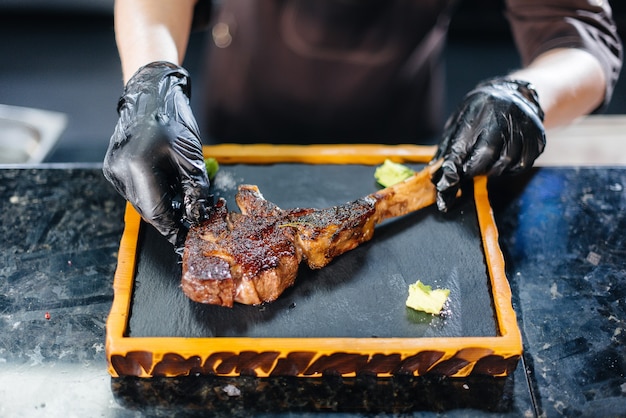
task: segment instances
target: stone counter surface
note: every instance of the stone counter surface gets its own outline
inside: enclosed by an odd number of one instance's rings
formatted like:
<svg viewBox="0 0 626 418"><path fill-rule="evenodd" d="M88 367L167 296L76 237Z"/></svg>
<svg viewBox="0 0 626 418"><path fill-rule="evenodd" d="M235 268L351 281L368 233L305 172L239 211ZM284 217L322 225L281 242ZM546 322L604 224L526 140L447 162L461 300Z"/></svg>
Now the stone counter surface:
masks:
<svg viewBox="0 0 626 418"><path fill-rule="evenodd" d="M319 380L191 377L171 379L112 379L107 373L104 349L105 323L113 297L112 284L123 225L124 203L103 178L99 166L62 166L0 169L0 381L0 416L101 416L110 417L206 415L207 410L214 416L320 416L332 412L334 416L361 416L365 414L416 416L582 416L609 417L626 415L626 190L626 168L539 168L524 176L490 181L490 193L526 353L513 376L504 379L482 378L462 379L401 377L378 381L365 377L350 379L329 376Z"/></svg>

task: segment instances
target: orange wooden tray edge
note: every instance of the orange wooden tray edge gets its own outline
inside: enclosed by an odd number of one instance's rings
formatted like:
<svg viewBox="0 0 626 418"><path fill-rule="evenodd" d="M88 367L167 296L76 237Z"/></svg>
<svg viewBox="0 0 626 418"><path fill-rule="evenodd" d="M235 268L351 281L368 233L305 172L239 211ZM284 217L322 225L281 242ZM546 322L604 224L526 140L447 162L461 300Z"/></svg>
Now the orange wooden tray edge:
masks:
<svg viewBox="0 0 626 418"><path fill-rule="evenodd" d="M277 375L291 375L303 377L319 377L330 371L348 377L363 373L373 373L380 377L388 377L398 373L418 375L426 373L437 373L453 377L461 377L473 374L504 376L513 372L522 353L521 335L511 301L511 292L505 272L503 256L498 243L498 234L487 194L487 178L478 176L474 182L474 195L483 247L490 278L499 335L494 337L417 338L257 338L225 337L211 338L125 337L130 312L140 221L139 214L128 204L126 210L125 227L121 240L113 286L114 299L106 325L106 352L109 373L113 376L132 375L141 377L204 374L235 376L245 373L263 377ZM314 164L380 164L387 158L400 162L429 162L436 148L411 145L386 146L368 145L244 145L226 144L204 147L204 155L214 157L221 163L267 164L283 162Z"/></svg>

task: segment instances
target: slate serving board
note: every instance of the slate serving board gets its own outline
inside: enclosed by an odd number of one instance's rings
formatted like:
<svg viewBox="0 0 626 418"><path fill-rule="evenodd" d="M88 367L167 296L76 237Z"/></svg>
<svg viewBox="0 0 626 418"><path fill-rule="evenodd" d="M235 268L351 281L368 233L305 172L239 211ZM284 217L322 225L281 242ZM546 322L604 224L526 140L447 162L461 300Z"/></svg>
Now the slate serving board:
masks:
<svg viewBox="0 0 626 418"><path fill-rule="evenodd" d="M433 207L378 225L372 240L339 257L321 270L311 270L302 264L296 283L275 302L259 306L236 305L233 309L195 303L189 300L180 289L181 261L171 246L149 225L142 223L139 234L137 261L129 320L126 337L251 337L255 338L288 337L350 337L365 338L388 337L408 338L421 337L491 337L499 334L492 301L490 284L472 192L466 189L463 197L450 213L443 215ZM375 167L366 165L341 165L274 164L270 165L223 165L211 187L216 199L224 196L231 210L239 211L234 202L237 184L247 183L258 185L265 198L284 208L303 207L323 208L343 203L374 192L378 188L373 177ZM411 310L405 306L409 285L419 279L428 285L450 289L450 296L443 315L436 316ZM419 171L420 164L406 164Z"/></svg>

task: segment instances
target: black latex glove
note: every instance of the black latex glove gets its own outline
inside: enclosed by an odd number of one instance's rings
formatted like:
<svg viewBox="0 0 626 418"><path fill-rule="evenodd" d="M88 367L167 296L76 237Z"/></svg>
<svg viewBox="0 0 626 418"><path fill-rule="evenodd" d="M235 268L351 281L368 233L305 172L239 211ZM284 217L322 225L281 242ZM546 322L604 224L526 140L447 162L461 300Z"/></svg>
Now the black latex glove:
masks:
<svg viewBox="0 0 626 418"><path fill-rule="evenodd" d="M197 223L205 217L206 206L210 204L209 183L202 152L202 145L197 125L189 104L190 90L189 74L182 68L168 62L155 62L140 68L128 82L118 104L119 117L104 160L103 171L105 176L113 185L117 191L133 205L145 221L151 224L174 245L184 234L189 224Z"/></svg>
<svg viewBox="0 0 626 418"><path fill-rule="evenodd" d="M433 182L438 190L437 208L444 213L452 204L463 181L480 174L495 175L519 173L530 167L545 148L545 131L543 125L544 114L539 105L536 90L527 82L498 78L484 82L468 93L455 113L450 116L445 125L443 137L433 161L443 158L443 163L433 176Z"/></svg>

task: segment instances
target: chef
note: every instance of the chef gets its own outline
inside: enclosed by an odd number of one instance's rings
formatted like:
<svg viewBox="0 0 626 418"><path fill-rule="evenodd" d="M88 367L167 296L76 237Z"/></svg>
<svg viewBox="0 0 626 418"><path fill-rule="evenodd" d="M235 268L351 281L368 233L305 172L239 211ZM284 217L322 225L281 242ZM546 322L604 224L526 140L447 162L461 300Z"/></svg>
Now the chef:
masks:
<svg viewBox="0 0 626 418"><path fill-rule="evenodd" d="M209 184L201 150L202 140L189 101L192 89L188 72L182 66L191 29L206 27L211 40L207 55L206 88L205 96L208 139L213 142L328 143L332 142L427 143L438 137L437 159L445 161L433 178L438 192L437 205L442 212L450 207L462 182L478 174L516 174L530 167L546 146L545 128L566 124L583 115L602 110L609 101L622 64L622 49L608 0L506 0L506 15L524 66L507 74L496 74L470 90L444 125L442 117L442 55L448 26L456 0L225 0L212 4L204 0L116 0L115 5L115 29L125 88L118 105L119 118L104 160L104 175L147 221L174 244L186 225L202 220L209 200Z"/></svg>

